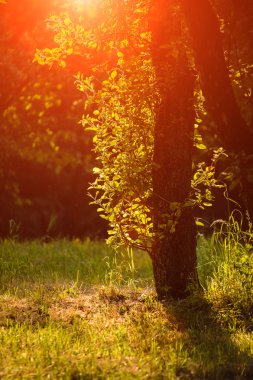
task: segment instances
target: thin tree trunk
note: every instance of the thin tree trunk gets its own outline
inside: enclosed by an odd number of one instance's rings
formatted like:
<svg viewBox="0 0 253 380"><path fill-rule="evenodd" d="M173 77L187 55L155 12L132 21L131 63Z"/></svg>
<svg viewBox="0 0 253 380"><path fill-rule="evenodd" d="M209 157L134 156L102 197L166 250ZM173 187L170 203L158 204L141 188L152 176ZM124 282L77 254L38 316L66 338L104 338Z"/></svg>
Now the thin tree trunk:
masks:
<svg viewBox="0 0 253 380"><path fill-rule="evenodd" d="M153 4L150 22L152 34L152 57L155 68L161 96L161 103L158 111L154 134L153 190L154 222L155 241L153 246L152 257L155 285L159 297L164 298L171 296L175 298L186 297L189 278L195 275L196 265L196 234L194 221L191 208L181 206L189 196L190 192L192 173L192 159L194 112L193 100L194 78L187 65L185 54L180 43L180 24L177 12L178 1L156 0ZM172 213L180 212L178 216Z"/></svg>

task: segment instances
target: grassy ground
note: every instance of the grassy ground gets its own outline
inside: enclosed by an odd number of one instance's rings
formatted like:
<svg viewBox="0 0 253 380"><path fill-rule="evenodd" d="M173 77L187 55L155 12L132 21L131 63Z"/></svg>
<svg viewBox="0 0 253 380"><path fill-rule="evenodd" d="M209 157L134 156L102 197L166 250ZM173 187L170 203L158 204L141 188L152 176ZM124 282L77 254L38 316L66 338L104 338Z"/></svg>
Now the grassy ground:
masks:
<svg viewBox="0 0 253 380"><path fill-rule="evenodd" d="M213 243L202 238L198 244L199 270L203 291L195 290L189 299L179 302L172 301L165 303L158 302L154 293L150 260L145 254L138 252L117 256L100 242L63 241L19 243L5 240L0 246L0 378L7 379L188 379L253 379L253 299L251 302L250 276L238 266L229 267L223 247L212 249ZM245 254L243 268L252 269L247 260L250 256ZM227 283L223 281L225 275Z"/></svg>

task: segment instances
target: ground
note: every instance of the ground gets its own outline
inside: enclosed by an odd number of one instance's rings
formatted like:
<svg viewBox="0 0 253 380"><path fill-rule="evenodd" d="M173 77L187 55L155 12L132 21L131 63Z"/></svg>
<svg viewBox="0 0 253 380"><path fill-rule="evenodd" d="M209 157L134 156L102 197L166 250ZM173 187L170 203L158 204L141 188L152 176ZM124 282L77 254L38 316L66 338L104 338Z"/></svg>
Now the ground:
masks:
<svg viewBox="0 0 253 380"><path fill-rule="evenodd" d="M253 337L252 330L245 322L232 322L230 327L215 308L215 303L210 301L204 291L195 290L190 298L183 301L174 301L158 302L153 286L151 265L148 256L140 252L121 254L116 255L101 242L64 241L17 243L13 241L2 242L0 248L0 272L1 276L0 309L0 378L9 379L155 379L253 379Z"/></svg>

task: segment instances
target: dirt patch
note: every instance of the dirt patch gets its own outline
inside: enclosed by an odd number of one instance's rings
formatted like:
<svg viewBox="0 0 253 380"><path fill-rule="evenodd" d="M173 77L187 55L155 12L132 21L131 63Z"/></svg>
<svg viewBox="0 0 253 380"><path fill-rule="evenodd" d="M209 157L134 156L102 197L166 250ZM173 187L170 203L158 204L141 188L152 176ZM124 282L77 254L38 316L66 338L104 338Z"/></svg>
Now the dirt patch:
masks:
<svg viewBox="0 0 253 380"><path fill-rule="evenodd" d="M47 323L49 316L46 309L39 305L34 302L32 302L28 299L23 298L21 299L13 297L5 297L0 300L0 326L7 327L13 326L15 324L20 324L27 323L31 325L36 325L37 323L43 326Z"/></svg>
<svg viewBox="0 0 253 380"><path fill-rule="evenodd" d="M8 297L3 295L0 299L0 326L7 327L16 324L24 324L44 326L50 321L71 324L78 320L86 321L90 324L97 323L98 318L102 320L105 325L119 324L123 324L130 318L134 320L140 318L140 316L150 314L154 319L164 314L164 319L169 326L181 330L183 326L179 326L172 314L168 319L168 309L163 308L163 305L157 302L152 292L130 292L130 291L112 288L99 288L82 291L78 291L73 296L66 293L51 292L45 296L41 297L19 298L14 296Z"/></svg>

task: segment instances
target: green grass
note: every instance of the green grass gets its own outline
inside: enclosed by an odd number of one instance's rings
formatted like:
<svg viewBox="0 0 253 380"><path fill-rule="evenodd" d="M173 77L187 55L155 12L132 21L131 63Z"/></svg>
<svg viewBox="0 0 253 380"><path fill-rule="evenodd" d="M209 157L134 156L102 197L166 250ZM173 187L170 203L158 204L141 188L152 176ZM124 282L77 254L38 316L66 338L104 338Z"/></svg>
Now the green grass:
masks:
<svg viewBox="0 0 253 380"><path fill-rule="evenodd" d="M141 252L137 252L134 257L135 261L135 269L131 271L131 254L116 254L107 246L99 242L92 242L88 239L82 242L77 239L71 242L66 240L56 241L45 243L38 241L20 243L11 241L4 241L0 246L0 288L5 291L22 293L27 292L27 288L43 285L58 287L82 285L83 286L106 285L110 282L123 284L130 281L129 275L132 281L143 286L152 283L152 275L149 257ZM123 273L125 278L121 278Z"/></svg>
<svg viewBox="0 0 253 380"><path fill-rule="evenodd" d="M235 267L228 261L223 238L214 241L200 239L198 247L199 274L203 291L194 290L193 295L184 301L158 302L154 291L150 259L142 252L115 255L110 249L100 242L83 241L22 242L5 241L0 244L0 378L7 379L196 379L253 379L253 333L252 322L253 308L246 282L251 280L240 268L236 278L232 273ZM248 257L244 242L240 242L241 256ZM224 273L231 273L222 281ZM251 268L247 260L245 268ZM247 315L242 314L246 309Z"/></svg>

